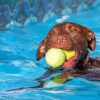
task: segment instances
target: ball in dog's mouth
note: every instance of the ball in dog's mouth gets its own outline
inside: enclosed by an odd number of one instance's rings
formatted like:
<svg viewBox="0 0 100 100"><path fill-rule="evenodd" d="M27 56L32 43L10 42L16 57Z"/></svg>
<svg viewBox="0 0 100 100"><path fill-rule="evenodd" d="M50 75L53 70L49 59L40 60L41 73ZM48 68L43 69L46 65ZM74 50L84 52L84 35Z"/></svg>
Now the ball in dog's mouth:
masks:
<svg viewBox="0 0 100 100"><path fill-rule="evenodd" d="M76 53L75 54L75 55L69 59L65 61L63 65L62 66L63 69L69 69L74 68L78 60L78 57Z"/></svg>
<svg viewBox="0 0 100 100"><path fill-rule="evenodd" d="M52 48L48 50L45 57L46 59L47 64L53 68L57 68L61 66L65 61L66 58L64 57L66 57L65 54L62 49L54 48Z"/></svg>
<svg viewBox="0 0 100 100"><path fill-rule="evenodd" d="M56 68L61 67L64 69L68 69L72 68L76 65L77 61L77 57L78 59L77 54L75 51L69 51L61 49L55 48L51 48L51 50L50 48L46 54L46 60L47 64L51 66L52 68Z"/></svg>

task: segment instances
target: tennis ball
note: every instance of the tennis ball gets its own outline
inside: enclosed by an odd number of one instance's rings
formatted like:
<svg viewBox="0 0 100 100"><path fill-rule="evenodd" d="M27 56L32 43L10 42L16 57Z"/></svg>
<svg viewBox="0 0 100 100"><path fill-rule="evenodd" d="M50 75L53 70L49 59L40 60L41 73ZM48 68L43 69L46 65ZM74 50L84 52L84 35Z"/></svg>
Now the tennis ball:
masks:
<svg viewBox="0 0 100 100"><path fill-rule="evenodd" d="M69 51L63 50L66 56L66 60L68 60L72 57L75 56L75 51Z"/></svg>
<svg viewBox="0 0 100 100"><path fill-rule="evenodd" d="M54 68L56 68L62 65L65 61L65 56L66 58L65 54L62 49L52 48L48 50L46 54L46 60L47 64Z"/></svg>

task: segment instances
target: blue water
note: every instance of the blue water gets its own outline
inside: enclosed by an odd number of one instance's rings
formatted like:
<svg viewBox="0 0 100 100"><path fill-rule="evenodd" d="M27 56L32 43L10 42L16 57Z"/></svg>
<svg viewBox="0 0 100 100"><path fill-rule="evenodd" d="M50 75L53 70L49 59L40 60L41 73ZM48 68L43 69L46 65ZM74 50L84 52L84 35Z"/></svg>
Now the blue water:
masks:
<svg viewBox="0 0 100 100"><path fill-rule="evenodd" d="M42 88L28 88L20 90L12 91L6 91L8 90L17 88L26 87L36 86L40 84L39 82L33 80L43 75L46 71L45 68L47 65L44 58L41 61L37 62L36 59L36 54L37 48L42 39L46 36L50 29L56 24L60 22L62 22L69 21L78 23L88 27L94 31L96 36L97 41L97 45L95 51L90 53L92 57L99 56L100 56L100 8L96 9L96 10L92 8L91 10L83 11L83 13L79 12L78 14L61 15L57 17L52 18L46 22L42 23L30 23L24 26L25 27L12 26L4 32L0 32L0 100L76 100L74 99L79 100L79 99L84 100L100 100L100 82L98 81L90 81L86 79L82 78L73 78L69 81L63 84L56 84L56 86L54 82L51 82L49 77L45 80L50 85L47 85ZM50 77L52 77L57 74L55 74Z"/></svg>

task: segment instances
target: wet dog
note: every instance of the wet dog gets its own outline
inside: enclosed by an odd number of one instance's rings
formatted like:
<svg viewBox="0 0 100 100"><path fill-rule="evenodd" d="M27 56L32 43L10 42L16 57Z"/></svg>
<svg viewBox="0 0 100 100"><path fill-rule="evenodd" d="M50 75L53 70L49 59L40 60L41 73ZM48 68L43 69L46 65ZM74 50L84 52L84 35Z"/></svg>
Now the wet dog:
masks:
<svg viewBox="0 0 100 100"><path fill-rule="evenodd" d="M86 69L90 67L94 67L92 66L100 68L100 61L96 59L90 57L89 55L89 51L88 49L90 49L92 51L94 51L96 44L96 40L94 32L87 28L81 25L74 23L69 22L65 22L65 23L55 25L50 31L47 36L40 44L38 48L37 55L37 60L40 60L50 48L60 48L66 50L70 50L68 51L72 50L76 52L76 56L74 60L72 58L72 62L74 62L70 64L70 68L75 67L73 68ZM64 66L66 67L67 65L65 62Z"/></svg>

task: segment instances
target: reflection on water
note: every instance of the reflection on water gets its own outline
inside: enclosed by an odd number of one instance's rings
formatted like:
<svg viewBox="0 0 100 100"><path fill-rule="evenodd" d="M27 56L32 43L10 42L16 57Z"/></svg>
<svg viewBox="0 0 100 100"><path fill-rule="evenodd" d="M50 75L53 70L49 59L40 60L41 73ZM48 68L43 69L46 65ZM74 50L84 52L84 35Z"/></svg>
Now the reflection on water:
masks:
<svg viewBox="0 0 100 100"><path fill-rule="evenodd" d="M98 13L91 12L91 10L85 13L77 15L65 15L70 17L58 16L60 17L50 19L47 23L39 23L35 24L31 23L26 26L21 28L12 26L10 29L5 32L1 32L0 35L0 100L20 100L21 97L21 100L36 100L36 99L40 100L44 99L45 100L50 100L54 99L61 100L65 100L65 98L72 100L73 100L73 98L79 99L83 99L83 100L87 98L93 100L98 100L100 99L100 95L99 90L100 92L100 86L99 81L90 81L84 78L80 77L74 78L71 76L68 77L66 74L59 72L39 81L35 80L37 79L43 75L46 71L45 67L47 66L43 58L40 62L36 62L36 53L37 47L42 39L43 39L51 28L52 27L57 23L59 23L58 19L60 19L60 22L67 21L71 21L79 23L86 26L90 28L95 32L97 39L97 46L95 51L90 53L92 57L94 57L100 55L100 40L99 42L100 36L100 28L99 30L100 23L99 19L100 17L98 9L97 11L93 9L93 11L97 12ZM16 89L18 90L7 91L7 90ZM88 17L91 15L90 19Z"/></svg>

